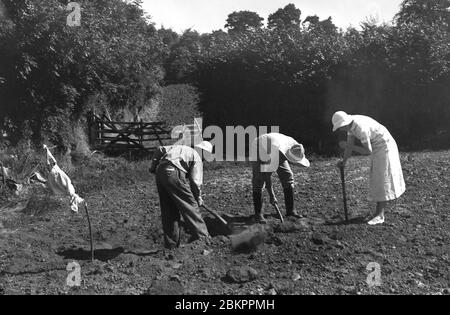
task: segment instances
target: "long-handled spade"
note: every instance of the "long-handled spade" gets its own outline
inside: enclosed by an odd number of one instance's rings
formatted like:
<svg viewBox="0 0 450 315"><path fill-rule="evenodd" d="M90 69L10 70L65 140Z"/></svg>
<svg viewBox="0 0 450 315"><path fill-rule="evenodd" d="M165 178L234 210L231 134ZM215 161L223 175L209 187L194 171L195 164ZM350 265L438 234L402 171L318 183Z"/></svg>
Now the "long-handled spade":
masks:
<svg viewBox="0 0 450 315"><path fill-rule="evenodd" d="M284 223L284 219L280 210L277 202L274 202L273 205L277 213L278 217L281 221L283 223Z"/></svg>
<svg viewBox="0 0 450 315"><path fill-rule="evenodd" d="M225 229L226 230L226 234L232 234L233 231L232 228L225 219L224 219L215 211L211 209L205 205L202 205L203 208L214 216L222 225Z"/></svg>
<svg viewBox="0 0 450 315"><path fill-rule="evenodd" d="M346 225L348 222L348 213L347 200L346 191L345 178L345 174L344 165L340 165L339 170L340 168L340 173L342 186L343 198L344 207L345 221Z"/></svg>
<svg viewBox="0 0 450 315"><path fill-rule="evenodd" d="M347 198L346 194L345 173L345 167L342 163L339 168L340 168L340 173L342 186L343 198L344 207L345 219L345 223L348 224L349 222L348 215ZM370 155L370 152L369 152L364 148L358 145L352 144L350 148L352 152L356 152L362 155ZM345 141L340 141L339 144L340 148L345 151L345 150L349 144Z"/></svg>
<svg viewBox="0 0 450 315"><path fill-rule="evenodd" d="M224 219L215 211L211 209L204 205L201 206L210 213L217 219L218 219L226 230L226 234L230 236L231 242L231 246L234 251L251 251L255 250L262 243L263 243L267 233L264 228L260 227L251 227L244 230L236 229Z"/></svg>

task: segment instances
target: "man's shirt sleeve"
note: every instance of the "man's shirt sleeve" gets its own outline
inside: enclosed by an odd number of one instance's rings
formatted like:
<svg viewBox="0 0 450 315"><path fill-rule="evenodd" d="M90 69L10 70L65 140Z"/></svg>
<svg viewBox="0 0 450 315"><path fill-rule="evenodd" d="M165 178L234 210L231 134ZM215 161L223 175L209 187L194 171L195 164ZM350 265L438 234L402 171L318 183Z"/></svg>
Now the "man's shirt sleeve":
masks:
<svg viewBox="0 0 450 315"><path fill-rule="evenodd" d="M154 153L152 158L151 165L149 171L152 173L156 173L156 170L159 163L161 159L164 155L164 149L163 147L159 147Z"/></svg>

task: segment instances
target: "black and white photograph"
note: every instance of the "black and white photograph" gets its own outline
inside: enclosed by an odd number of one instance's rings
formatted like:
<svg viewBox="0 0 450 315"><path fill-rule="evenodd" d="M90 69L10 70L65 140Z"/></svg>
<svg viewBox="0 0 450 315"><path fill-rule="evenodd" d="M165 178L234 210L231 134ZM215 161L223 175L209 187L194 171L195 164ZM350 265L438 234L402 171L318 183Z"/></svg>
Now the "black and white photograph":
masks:
<svg viewBox="0 0 450 315"><path fill-rule="evenodd" d="M98 295L165 296L171 298L152 300L165 310L182 312L275 311L283 309L298 296L450 295L450 0L0 0L0 295Z"/></svg>

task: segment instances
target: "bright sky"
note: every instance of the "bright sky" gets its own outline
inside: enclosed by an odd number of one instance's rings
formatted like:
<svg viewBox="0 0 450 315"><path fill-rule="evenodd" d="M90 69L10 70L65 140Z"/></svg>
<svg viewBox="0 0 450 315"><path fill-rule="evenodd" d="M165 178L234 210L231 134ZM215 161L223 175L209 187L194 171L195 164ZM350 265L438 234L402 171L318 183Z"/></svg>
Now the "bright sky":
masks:
<svg viewBox="0 0 450 315"><path fill-rule="evenodd" d="M337 26L345 29L349 26L359 27L360 23L368 17L374 17L381 22L390 22L398 11L402 0L143 0L143 6L157 27L163 26L166 28L170 28L179 33L189 28L196 30L202 33L209 32L213 30L223 29L228 15L234 11L248 10L256 12L267 21L267 17L278 9L292 3L302 11L302 19L315 14L319 16L322 20L332 16L334 22Z"/></svg>

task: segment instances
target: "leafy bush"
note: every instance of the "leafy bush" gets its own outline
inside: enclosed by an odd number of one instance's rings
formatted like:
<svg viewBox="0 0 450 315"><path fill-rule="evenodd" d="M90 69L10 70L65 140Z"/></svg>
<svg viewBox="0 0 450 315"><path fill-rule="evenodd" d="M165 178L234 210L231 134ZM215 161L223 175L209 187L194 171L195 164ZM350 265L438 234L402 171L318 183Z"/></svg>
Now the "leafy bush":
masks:
<svg viewBox="0 0 450 315"><path fill-rule="evenodd" d="M152 24L147 21L139 1L125 2L120 0L106 1L78 1L82 8L82 24L79 28L66 26L66 1L48 0L33 1L29 0L3 0L9 18L0 20L0 98L2 102L0 109L0 129L6 130L11 137L13 144L27 137L21 132L27 124L32 131L31 138L36 143L48 141L58 145L63 151L70 148L72 137L71 123L78 120L88 109L90 96L103 94L110 108L116 110L126 107L141 107L158 94L163 74L161 66L165 47Z"/></svg>
<svg viewBox="0 0 450 315"><path fill-rule="evenodd" d="M176 85L170 85L163 88L162 91L158 113L156 119L159 121L165 121L170 126L174 126L186 124L194 124L194 118L202 117L202 116L198 108L199 96L196 88L190 85L184 84L178 84Z"/></svg>
<svg viewBox="0 0 450 315"><path fill-rule="evenodd" d="M11 147L6 149L0 150L0 165L8 169L9 177L13 178L16 182L21 183L27 180L32 173L37 171L41 169L45 166L45 160L44 155L36 150L27 143L25 142L20 142L17 146L13 148Z"/></svg>
<svg viewBox="0 0 450 315"><path fill-rule="evenodd" d="M85 157L91 154L91 152L89 146L89 142L86 131L86 123L79 123L73 126L73 134L72 138L73 144L72 157L81 158Z"/></svg>

